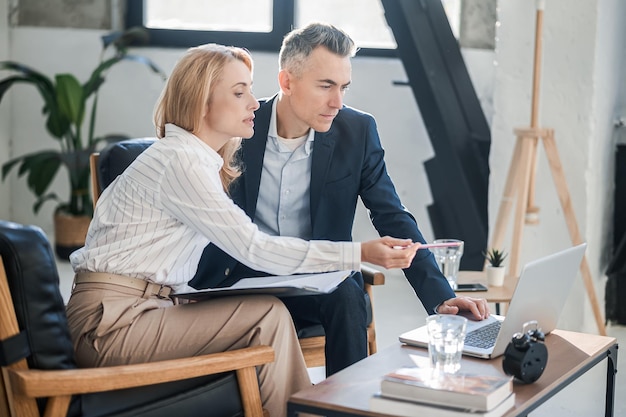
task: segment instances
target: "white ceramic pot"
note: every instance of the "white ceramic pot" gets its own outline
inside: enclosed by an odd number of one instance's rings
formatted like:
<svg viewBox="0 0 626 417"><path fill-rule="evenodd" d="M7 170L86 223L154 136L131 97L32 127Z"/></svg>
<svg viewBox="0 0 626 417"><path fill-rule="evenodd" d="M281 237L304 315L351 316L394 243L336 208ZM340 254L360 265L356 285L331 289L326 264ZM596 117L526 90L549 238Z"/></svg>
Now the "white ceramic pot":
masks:
<svg viewBox="0 0 626 417"><path fill-rule="evenodd" d="M501 286L504 284L505 270L504 266L493 267L495 266L487 265L487 278L489 286Z"/></svg>

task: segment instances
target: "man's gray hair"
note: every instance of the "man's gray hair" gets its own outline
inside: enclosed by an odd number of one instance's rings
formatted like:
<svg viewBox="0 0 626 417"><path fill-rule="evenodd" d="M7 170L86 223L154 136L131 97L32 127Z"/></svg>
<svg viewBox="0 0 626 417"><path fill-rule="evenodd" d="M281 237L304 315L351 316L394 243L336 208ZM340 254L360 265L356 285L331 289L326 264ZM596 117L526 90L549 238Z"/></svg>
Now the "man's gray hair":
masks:
<svg viewBox="0 0 626 417"><path fill-rule="evenodd" d="M302 28L293 30L285 36L279 54L279 68L288 70L298 76L302 73L302 69L304 62L316 47L323 46L331 52L343 57L353 57L356 53L357 49L354 42L346 32L330 24L315 22L308 25Z"/></svg>

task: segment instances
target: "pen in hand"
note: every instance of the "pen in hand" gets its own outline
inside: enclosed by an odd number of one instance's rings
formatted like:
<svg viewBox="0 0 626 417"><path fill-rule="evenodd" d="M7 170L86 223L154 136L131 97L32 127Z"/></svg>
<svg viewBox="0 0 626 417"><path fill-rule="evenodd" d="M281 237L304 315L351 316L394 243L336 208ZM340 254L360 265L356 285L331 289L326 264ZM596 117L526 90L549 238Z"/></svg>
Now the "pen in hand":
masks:
<svg viewBox="0 0 626 417"><path fill-rule="evenodd" d="M463 243L461 242L443 242L439 243L433 243L421 244L418 250L423 249L442 247L450 247L459 246ZM402 246L395 246L392 248L397 249L403 249L406 247Z"/></svg>

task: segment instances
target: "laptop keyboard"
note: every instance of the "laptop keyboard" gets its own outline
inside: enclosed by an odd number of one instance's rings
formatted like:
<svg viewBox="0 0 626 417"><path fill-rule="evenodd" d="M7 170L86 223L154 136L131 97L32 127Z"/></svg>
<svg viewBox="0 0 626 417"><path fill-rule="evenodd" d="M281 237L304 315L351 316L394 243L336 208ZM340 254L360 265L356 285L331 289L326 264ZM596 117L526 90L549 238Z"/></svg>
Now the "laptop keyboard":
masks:
<svg viewBox="0 0 626 417"><path fill-rule="evenodd" d="M465 340L465 345L480 348L488 349L494 346L501 326L501 321L496 321L478 329L472 331L467 334Z"/></svg>

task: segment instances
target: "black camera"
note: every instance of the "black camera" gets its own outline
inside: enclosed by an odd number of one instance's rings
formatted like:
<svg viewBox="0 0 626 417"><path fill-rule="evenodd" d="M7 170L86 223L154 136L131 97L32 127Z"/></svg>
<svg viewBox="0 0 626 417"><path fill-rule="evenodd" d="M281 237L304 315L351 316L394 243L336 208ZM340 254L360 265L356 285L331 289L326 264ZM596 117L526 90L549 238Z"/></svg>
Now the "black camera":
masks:
<svg viewBox="0 0 626 417"><path fill-rule="evenodd" d="M507 347L504 354L504 358L502 363L504 372L508 375L512 375L518 380L524 383L531 383L536 381L542 374L547 363L548 356L548 352L544 343L545 335L538 326L538 322L534 320L524 323L522 333L515 333Z"/></svg>

